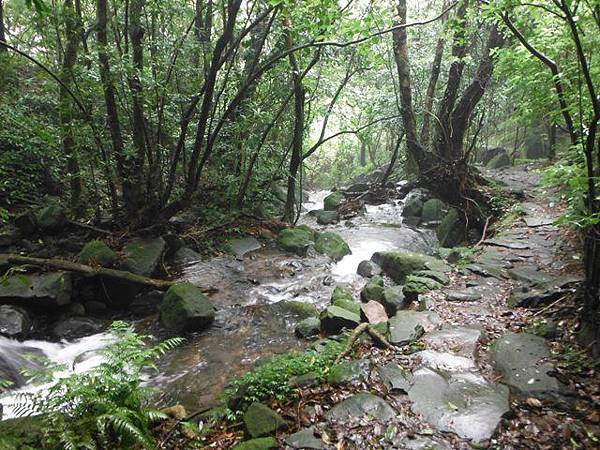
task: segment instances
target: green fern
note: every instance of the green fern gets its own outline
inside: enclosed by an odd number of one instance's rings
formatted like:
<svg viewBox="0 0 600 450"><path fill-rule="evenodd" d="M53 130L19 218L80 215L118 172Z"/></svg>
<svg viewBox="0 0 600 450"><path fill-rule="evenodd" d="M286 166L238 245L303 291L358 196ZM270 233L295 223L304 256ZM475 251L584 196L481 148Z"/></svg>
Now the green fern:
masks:
<svg viewBox="0 0 600 450"><path fill-rule="evenodd" d="M184 341L179 338L170 339L153 346L147 346L149 336L138 335L126 322L114 322L111 329L116 338L115 342L102 351L105 360L95 368L87 372L60 379L45 392L38 394L22 394L14 408L18 415L40 414L44 419L44 433L42 445L44 449L89 450L101 450L131 448L155 449L155 440L151 432L153 424L167 417L159 411L146 407L146 402L152 390L142 386L143 373L149 369L155 369L154 361Z"/></svg>

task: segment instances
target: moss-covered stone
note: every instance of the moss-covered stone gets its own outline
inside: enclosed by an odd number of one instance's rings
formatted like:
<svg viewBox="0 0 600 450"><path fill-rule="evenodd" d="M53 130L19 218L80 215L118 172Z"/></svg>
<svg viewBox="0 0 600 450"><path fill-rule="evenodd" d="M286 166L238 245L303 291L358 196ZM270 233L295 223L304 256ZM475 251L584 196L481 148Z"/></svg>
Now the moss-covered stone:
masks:
<svg viewBox="0 0 600 450"><path fill-rule="evenodd" d="M383 278L378 276L372 278L364 287L361 292L361 301L366 302L373 300L380 302L383 300L384 282Z"/></svg>
<svg viewBox="0 0 600 450"><path fill-rule="evenodd" d="M319 311L314 304L295 300L288 300L280 303L281 307L284 312L288 312L302 318L317 317L319 316Z"/></svg>
<svg viewBox="0 0 600 450"><path fill-rule="evenodd" d="M287 425L283 418L276 412L271 409L267 406L257 402L253 402L248 408L243 417L243 420L247 434L253 438L257 438L274 434L277 431L286 427Z"/></svg>
<svg viewBox="0 0 600 450"><path fill-rule="evenodd" d="M444 217L437 229L437 236L441 247L455 247L465 240L465 233L464 226L460 217L460 214L456 208L452 208Z"/></svg>
<svg viewBox="0 0 600 450"><path fill-rule="evenodd" d="M324 225L328 225L336 223L339 221L339 217L337 211L320 210L315 213L316 219L318 224Z"/></svg>
<svg viewBox="0 0 600 450"><path fill-rule="evenodd" d="M432 279L442 284L448 284L450 280L449 276L445 273L440 271L428 270L424 270L422 271L416 271L413 275L420 277L424 277Z"/></svg>
<svg viewBox="0 0 600 450"><path fill-rule="evenodd" d="M87 243L78 255L78 261L83 264L90 265L98 265L104 267L112 267L116 262L118 258L116 252L114 251L103 242L98 240L94 240Z"/></svg>
<svg viewBox="0 0 600 450"><path fill-rule="evenodd" d="M177 331L199 331L210 325L214 319L215 315L215 308L209 300L199 288L189 283L177 283L169 288L169 289L164 295L159 308L161 323L167 328Z"/></svg>
<svg viewBox="0 0 600 450"><path fill-rule="evenodd" d="M261 438L253 439L246 441L240 443L234 446L232 450L266 450L278 448L279 446L275 438L271 437Z"/></svg>
<svg viewBox="0 0 600 450"><path fill-rule="evenodd" d="M389 316L393 316L398 310L405 309L409 306L410 302L405 298L403 291L403 286L399 285L395 286L388 287L383 290L383 296L381 302L385 308L386 311Z"/></svg>
<svg viewBox="0 0 600 450"><path fill-rule="evenodd" d="M372 259L381 266L383 272L399 284L403 283L408 275L421 270L431 270L443 272L450 272L450 267L444 261L425 255L416 253L395 251L389 252L378 252L373 255Z"/></svg>
<svg viewBox="0 0 600 450"><path fill-rule="evenodd" d="M413 275L408 276L404 285L403 292L405 296L408 300L416 300L419 294L422 294L434 290L442 288L442 284L435 280L430 278L419 276Z"/></svg>
<svg viewBox="0 0 600 450"><path fill-rule="evenodd" d="M339 191L336 191L325 197L324 202L324 209L327 211L334 211L345 201L345 197L343 193Z"/></svg>
<svg viewBox="0 0 600 450"><path fill-rule="evenodd" d="M133 273L147 277L152 276L157 269L166 251L166 242L161 238L152 238L150 239L136 239L131 241L124 246L123 251L124 255L122 263L122 268Z"/></svg>
<svg viewBox="0 0 600 450"><path fill-rule="evenodd" d="M36 216L37 227L42 231L52 233L62 231L67 226L68 222L66 211L61 205L56 202L49 202L51 203L39 210Z"/></svg>
<svg viewBox="0 0 600 450"><path fill-rule="evenodd" d="M363 359L359 360L346 360L332 366L328 375L327 380L328 384L335 385L339 385L348 384L357 381L363 381L367 379L369 375L371 367L371 362L367 359Z"/></svg>
<svg viewBox="0 0 600 450"><path fill-rule="evenodd" d="M353 301L353 294L352 290L348 287L343 285L337 285L332 292L331 299L331 303L333 304L335 300L344 299L344 300Z"/></svg>
<svg viewBox="0 0 600 450"><path fill-rule="evenodd" d="M320 320L316 317L309 317L304 319L297 324L295 328L295 333L297 337L304 339L315 336L319 335L320 331Z"/></svg>
<svg viewBox="0 0 600 450"><path fill-rule="evenodd" d="M299 256L306 256L308 250L314 243L314 232L308 227L301 226L301 227L290 228L282 230L279 234L277 241L278 247L287 252L293 253Z"/></svg>
<svg viewBox="0 0 600 450"><path fill-rule="evenodd" d="M345 298L338 298L334 300L333 300L332 304L339 307L347 310L355 314L360 315L360 304L356 302L353 300L349 300Z"/></svg>
<svg viewBox="0 0 600 450"><path fill-rule="evenodd" d="M315 242L315 250L319 253L328 255L331 258L336 261L340 260L345 256L352 253L348 245L338 234L331 232L326 232L322 233L318 233Z"/></svg>
<svg viewBox="0 0 600 450"><path fill-rule="evenodd" d="M343 328L352 329L360 324L361 320L359 315L338 306L330 306L320 314L322 331L332 334L338 334Z"/></svg>
<svg viewBox="0 0 600 450"><path fill-rule="evenodd" d="M423 204L422 215L421 217L423 222L434 222L441 221L447 212L448 208L447 204L440 200L435 198L428 200Z"/></svg>

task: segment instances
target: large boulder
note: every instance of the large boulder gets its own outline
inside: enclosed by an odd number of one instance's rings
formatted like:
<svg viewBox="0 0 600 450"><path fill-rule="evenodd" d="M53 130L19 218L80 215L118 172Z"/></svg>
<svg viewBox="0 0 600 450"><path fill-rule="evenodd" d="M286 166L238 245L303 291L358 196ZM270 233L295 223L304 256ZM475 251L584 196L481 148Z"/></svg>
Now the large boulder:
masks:
<svg viewBox="0 0 600 450"><path fill-rule="evenodd" d="M175 331L201 331L211 324L215 316L215 308L209 300L199 288L189 283L177 283L170 287L164 295L159 308L161 322L165 327Z"/></svg>
<svg viewBox="0 0 600 450"><path fill-rule="evenodd" d="M117 261L118 257L116 253L102 241L96 240L87 243L78 255L78 260L81 264L90 265L98 265L104 267L112 267Z"/></svg>
<svg viewBox="0 0 600 450"><path fill-rule="evenodd" d="M136 274L148 277L152 276L159 266L166 250L166 244L164 240L160 238L140 239L136 239L131 241L124 246L123 251L124 256L121 265L122 269Z"/></svg>
<svg viewBox="0 0 600 450"><path fill-rule="evenodd" d="M317 210L315 213L317 223L323 225L328 225L337 223L339 221L339 217L337 211Z"/></svg>
<svg viewBox="0 0 600 450"><path fill-rule="evenodd" d="M450 267L443 261L433 257L421 254L403 251L390 251L388 252L376 252L371 259L376 263L380 265L384 273L390 277L395 282L400 284L404 282L407 276L417 271L426 270L430 270L444 272L450 272Z"/></svg>
<svg viewBox="0 0 600 450"><path fill-rule="evenodd" d="M383 278L378 276L372 278L363 288L361 291L361 301L366 302L373 300L379 302L383 301L384 282Z"/></svg>
<svg viewBox="0 0 600 450"><path fill-rule="evenodd" d="M22 339L26 338L30 332L32 327L32 322L27 311L19 307L11 305L0 305L0 334L11 338Z"/></svg>
<svg viewBox="0 0 600 450"><path fill-rule="evenodd" d="M510 166L511 163L510 158L508 154L504 152L498 154L489 161L486 165L489 169L498 169Z"/></svg>
<svg viewBox="0 0 600 450"><path fill-rule="evenodd" d="M348 287L342 286L336 286L332 293L331 300L331 304L347 310L355 314L360 315L360 305L356 302L354 300L352 291Z"/></svg>
<svg viewBox="0 0 600 450"><path fill-rule="evenodd" d="M341 191L337 191L330 194L324 198L324 210L329 211L336 211L339 206L345 201L345 196Z"/></svg>
<svg viewBox="0 0 600 450"><path fill-rule="evenodd" d="M438 222L442 220L448 211L448 205L444 202L436 198L431 199L426 201L423 205L421 218L423 222Z"/></svg>
<svg viewBox="0 0 600 450"><path fill-rule="evenodd" d="M420 338L426 331L430 331L436 327L441 321L440 316L433 312L425 311L420 312L409 310L402 310L389 320L390 326L390 343L397 345L406 345Z"/></svg>
<svg viewBox="0 0 600 450"><path fill-rule="evenodd" d="M478 160L484 165L486 165L493 159L499 155L504 154L508 155L508 151L502 147L496 147L492 148L488 148L483 150L479 152L479 156Z"/></svg>
<svg viewBox="0 0 600 450"><path fill-rule="evenodd" d="M437 235L440 247L454 247L462 243L465 238L465 232L464 225L461 219L460 214L457 209L452 208L444 217L437 229Z"/></svg>
<svg viewBox="0 0 600 450"><path fill-rule="evenodd" d="M352 253L350 248L346 242L338 234L331 232L326 232L322 233L318 233L315 242L315 250L319 253L327 255L335 261L339 261L345 256Z"/></svg>
<svg viewBox="0 0 600 450"><path fill-rule="evenodd" d="M15 302L26 305L29 307L48 306L61 306L67 304L71 301L72 285L72 281L71 274L67 272L52 272L43 274L33 274L9 276L3 284L0 284L0 303L7 302Z"/></svg>
<svg viewBox="0 0 600 450"><path fill-rule="evenodd" d="M357 270L357 274L362 276L366 278L370 278L377 275L381 275L381 268L376 264L368 260L364 260L359 263Z"/></svg>
<svg viewBox="0 0 600 450"><path fill-rule="evenodd" d="M308 250L314 243L314 232L307 227L302 227L298 227L285 229L280 232L277 239L278 246L283 250L287 252L293 253L299 256L306 256Z"/></svg>
<svg viewBox="0 0 600 450"><path fill-rule="evenodd" d="M95 334L101 332L104 328L102 323L89 318L79 317L72 317L61 320L54 325L51 330L51 335L58 340L71 340Z"/></svg>
<svg viewBox="0 0 600 450"><path fill-rule="evenodd" d="M359 315L338 306L330 306L321 313L321 330L330 334L338 334L345 328L352 329L360 324L361 320Z"/></svg>
<svg viewBox="0 0 600 450"><path fill-rule="evenodd" d="M271 409L267 406L257 402L253 402L248 408L243 417L245 428L249 436L256 438L267 436L274 434L279 430L287 427L287 425L283 418L276 412Z"/></svg>
<svg viewBox="0 0 600 450"><path fill-rule="evenodd" d="M52 202L38 211L36 217L37 227L43 232L52 233L62 231L68 224L68 220L66 211L62 206L55 202Z"/></svg>

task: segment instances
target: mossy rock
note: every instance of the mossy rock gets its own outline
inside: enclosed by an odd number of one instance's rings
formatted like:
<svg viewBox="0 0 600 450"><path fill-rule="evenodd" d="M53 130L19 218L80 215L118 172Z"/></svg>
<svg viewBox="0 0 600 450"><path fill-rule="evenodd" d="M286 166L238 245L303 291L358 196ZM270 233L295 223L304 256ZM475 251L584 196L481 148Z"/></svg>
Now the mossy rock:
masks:
<svg viewBox="0 0 600 450"><path fill-rule="evenodd" d="M371 367L371 361L367 359L361 359L359 360L346 360L332 366L327 377L327 383L331 385L337 386L352 383L358 381L363 381L367 379L369 375Z"/></svg>
<svg viewBox="0 0 600 450"><path fill-rule="evenodd" d="M302 318L317 317L319 316L319 311L314 304L295 300L282 301L280 305L284 312L288 312Z"/></svg>
<svg viewBox="0 0 600 450"><path fill-rule="evenodd" d="M441 221L448 211L448 207L446 203L438 199L434 198L426 201L423 205L422 214L421 218L423 222L434 222Z"/></svg>
<svg viewBox="0 0 600 450"><path fill-rule="evenodd" d="M278 442L275 438L271 437L261 438L253 439L246 441L240 443L234 446L232 450L268 450L272 449L279 448Z"/></svg>
<svg viewBox="0 0 600 450"><path fill-rule="evenodd" d="M498 154L488 162L486 166L491 169L499 169L504 167L508 167L511 164L509 155L505 152L502 152Z"/></svg>
<svg viewBox="0 0 600 450"><path fill-rule="evenodd" d="M440 271L426 270L421 271L417 271L412 275L419 277L424 277L432 279L442 284L448 284L450 280L449 276L445 273Z"/></svg>
<svg viewBox="0 0 600 450"><path fill-rule="evenodd" d="M332 292L331 299L332 304L337 300L343 299L349 301L354 301L353 296L353 292L349 287L341 285L337 285Z"/></svg>
<svg viewBox="0 0 600 450"><path fill-rule="evenodd" d="M408 276L404 285L403 292L405 296L409 299L416 299L420 293L421 294L434 290L440 289L443 285L439 282L431 278L413 275Z"/></svg>
<svg viewBox="0 0 600 450"><path fill-rule="evenodd" d="M403 286L398 285L394 286L388 287L383 290L383 297L380 303L382 303L386 311L389 316L393 316L398 310L405 309L411 304L406 300L403 291Z"/></svg>
<svg viewBox="0 0 600 450"><path fill-rule="evenodd" d="M328 225L336 223L339 221L339 217L337 211L318 210L315 214L317 223L323 225Z"/></svg>
<svg viewBox="0 0 600 450"><path fill-rule="evenodd" d="M324 200L324 210L329 211L336 211L339 206L345 201L345 196L341 191L337 191L328 195Z"/></svg>
<svg viewBox="0 0 600 450"><path fill-rule="evenodd" d="M453 207L444 217L437 229L437 236L441 247L453 247L457 246L463 242L465 238L465 234L464 225L460 217L459 211Z"/></svg>
<svg viewBox="0 0 600 450"><path fill-rule="evenodd" d="M326 232L322 233L318 233L315 242L315 250L319 253L327 255L335 261L339 261L345 256L352 253L350 248L346 242L338 234L331 232Z"/></svg>
<svg viewBox="0 0 600 450"><path fill-rule="evenodd" d="M159 266L166 251L166 243L160 236L159 238L141 239L136 239L131 241L124 246L123 251L124 255L122 263L122 269L140 275L148 277L152 276Z"/></svg>
<svg viewBox="0 0 600 450"><path fill-rule="evenodd" d="M40 209L36 215L37 227L42 231L52 233L62 231L68 224L68 220L66 210L59 204L55 202L50 202L50 204Z"/></svg>
<svg viewBox="0 0 600 450"><path fill-rule="evenodd" d="M98 240L94 240L87 243L78 255L78 260L81 264L92 265L98 265L104 267L113 267L117 261L118 257L115 251L114 251L103 242Z"/></svg>
<svg viewBox="0 0 600 450"><path fill-rule="evenodd" d="M287 427L287 425L283 418L276 412L267 406L258 402L254 402L247 409L243 417L244 425L249 436L256 438L270 435L275 433L279 430Z"/></svg>
<svg viewBox="0 0 600 450"><path fill-rule="evenodd" d="M320 331L320 322L319 318L315 317L309 317L304 319L297 324L295 328L295 334L298 338L305 339L315 336L319 335Z"/></svg>
<svg viewBox="0 0 600 450"><path fill-rule="evenodd" d="M372 278L364 287L361 292L361 301L366 302L373 300L380 302L383 300L384 282L383 278L378 276Z"/></svg>
<svg viewBox="0 0 600 450"><path fill-rule="evenodd" d="M336 299L332 301L332 305L345 309L355 314L360 315L360 304L356 302L353 300L349 300L345 298L336 298Z"/></svg>
<svg viewBox="0 0 600 450"><path fill-rule="evenodd" d="M167 328L177 331L201 331L210 325L214 319L215 315L215 308L209 300L199 288L189 283L177 283L169 288L164 295L159 307L161 323Z"/></svg>
<svg viewBox="0 0 600 450"><path fill-rule="evenodd" d="M306 256L308 250L314 243L314 231L308 227L300 226L301 227L290 228L282 230L279 234L277 241L278 246L283 250L287 252L293 253L299 256Z"/></svg>
<svg viewBox="0 0 600 450"><path fill-rule="evenodd" d="M443 261L433 257L417 253L397 251L389 252L378 252L373 255L372 260L381 266L383 272L391 278L395 282L399 284L403 284L407 276L415 272L423 270L430 270L444 272L448 272L451 270L450 266Z"/></svg>
<svg viewBox="0 0 600 450"><path fill-rule="evenodd" d="M352 329L360 324L361 320L359 315L338 306L330 306L322 312L320 317L321 321L321 327L322 331L332 334L337 334L345 328Z"/></svg>

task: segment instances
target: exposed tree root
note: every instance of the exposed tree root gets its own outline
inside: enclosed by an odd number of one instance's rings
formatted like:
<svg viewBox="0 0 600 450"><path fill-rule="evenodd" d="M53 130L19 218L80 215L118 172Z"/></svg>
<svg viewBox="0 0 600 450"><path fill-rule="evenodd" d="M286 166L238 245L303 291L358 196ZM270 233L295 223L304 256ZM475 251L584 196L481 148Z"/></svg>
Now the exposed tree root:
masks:
<svg viewBox="0 0 600 450"><path fill-rule="evenodd" d="M395 347L378 331L369 323L361 323L358 327L353 330L349 337L346 345L344 349L337 357L334 362L336 364L344 358L350 354L355 344L362 333L366 332L372 337L385 347L389 349L394 349Z"/></svg>

